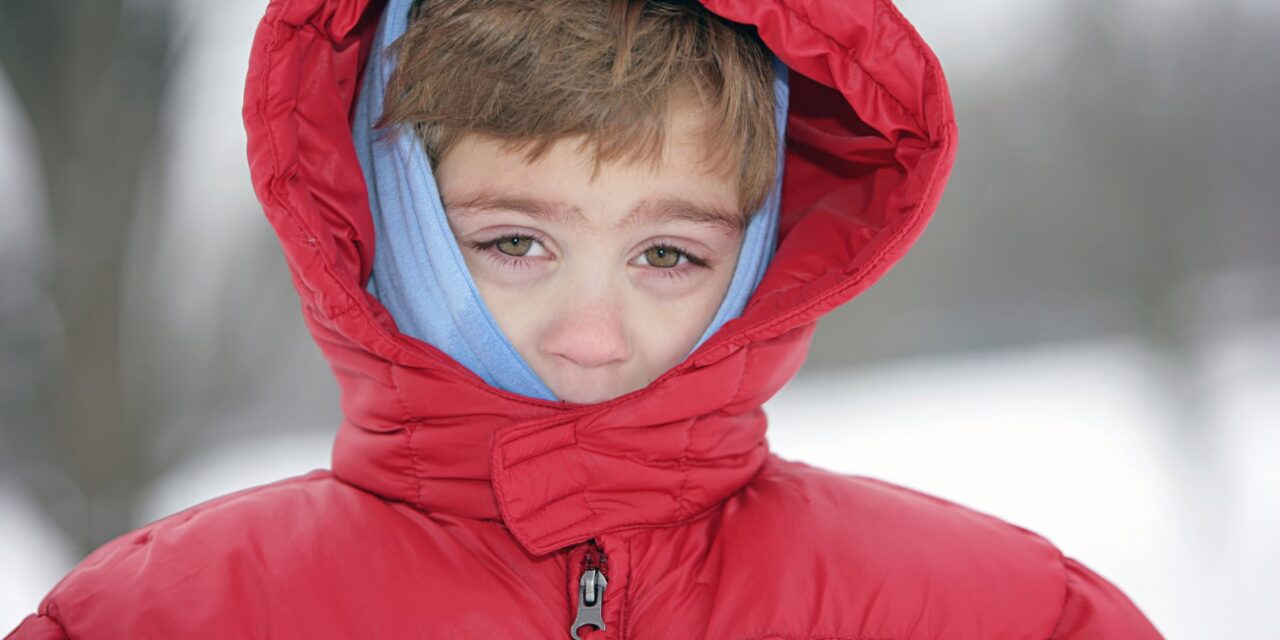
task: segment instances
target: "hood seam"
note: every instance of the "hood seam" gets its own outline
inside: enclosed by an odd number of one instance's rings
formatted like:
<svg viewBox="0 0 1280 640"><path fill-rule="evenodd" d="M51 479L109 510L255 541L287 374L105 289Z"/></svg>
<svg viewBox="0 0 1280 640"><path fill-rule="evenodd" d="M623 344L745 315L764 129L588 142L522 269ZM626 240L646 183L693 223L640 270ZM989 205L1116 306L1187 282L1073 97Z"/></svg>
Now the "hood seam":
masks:
<svg viewBox="0 0 1280 640"><path fill-rule="evenodd" d="M395 364L387 361L388 377L394 389L394 396L397 404L404 416L400 422L405 434L404 440L413 476L412 491L413 505L420 510L426 511L422 496L423 474L419 463L414 444L414 437L420 427L404 400L402 388L395 374Z"/></svg>
<svg viewBox="0 0 1280 640"><path fill-rule="evenodd" d="M678 493L676 509L676 520L680 520L691 516L690 502L687 498L687 489L690 477L688 461L689 453L693 438L692 431L706 416L721 413L729 420L738 420L737 416L731 416L723 413L724 408L737 403L740 399L747 370L750 366L751 358L753 349L751 343L744 346L743 364L739 371L738 379L734 386L734 392L724 406L708 413L692 417L684 430L685 436L685 442L683 450L678 462L682 474L682 478ZM713 509L734 493L722 499L718 500L711 505Z"/></svg>
<svg viewBox="0 0 1280 640"><path fill-rule="evenodd" d="M868 277L883 264L890 261L885 257L906 241L900 231L893 234L893 240L882 247L871 260L864 263L857 271L807 302L763 323L744 329L737 339L730 343L735 351L756 342L760 335L790 321L796 317L805 314L839 296L845 291L856 286ZM941 162L934 162L929 171L925 189L905 218L913 222L919 219L919 213L940 182L936 178ZM945 157L952 146L952 136L941 136L940 157ZM900 222L899 228L913 226ZM949 125L955 122L951 119Z"/></svg>
<svg viewBox="0 0 1280 640"><path fill-rule="evenodd" d="M811 19L786 2L780 2L776 4L800 22L830 42L833 48L844 53L847 60L864 75L882 92L892 100L893 104L919 128L922 133L928 133L928 129L920 119L920 115L913 109L909 108L875 76L856 60L855 55L860 49L842 43L823 29L815 25ZM918 34L913 29L909 29L905 19L884 0L875 0L876 4L883 10L887 7L886 13L893 19L896 26L907 33L906 39L911 45L916 56L923 60L928 68L934 64L931 56L923 55L917 42Z"/></svg>

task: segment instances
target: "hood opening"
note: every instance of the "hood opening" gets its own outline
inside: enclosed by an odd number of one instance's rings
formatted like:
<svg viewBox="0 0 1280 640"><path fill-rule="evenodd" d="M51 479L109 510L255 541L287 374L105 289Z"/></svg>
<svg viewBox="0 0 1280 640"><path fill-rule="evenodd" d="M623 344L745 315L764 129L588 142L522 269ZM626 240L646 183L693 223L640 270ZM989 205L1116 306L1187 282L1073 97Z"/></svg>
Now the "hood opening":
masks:
<svg viewBox="0 0 1280 640"><path fill-rule="evenodd" d="M413 0L389 0L382 12L358 93L352 135L368 190L376 235L371 278L363 284L394 319L398 331L435 346L492 386L533 398L556 400L556 395L505 334L482 295L461 249L455 240L427 149L409 124L374 128L387 109L383 97L399 62L392 44L412 31L414 20L431 20L431 16L412 17ZM789 92L787 66L770 54L772 106L769 125L776 134L776 160L769 162L774 178L745 229L729 284L714 314L702 328L699 339L682 355L684 360L731 319L739 316L762 278L775 249L785 152L783 148Z"/></svg>

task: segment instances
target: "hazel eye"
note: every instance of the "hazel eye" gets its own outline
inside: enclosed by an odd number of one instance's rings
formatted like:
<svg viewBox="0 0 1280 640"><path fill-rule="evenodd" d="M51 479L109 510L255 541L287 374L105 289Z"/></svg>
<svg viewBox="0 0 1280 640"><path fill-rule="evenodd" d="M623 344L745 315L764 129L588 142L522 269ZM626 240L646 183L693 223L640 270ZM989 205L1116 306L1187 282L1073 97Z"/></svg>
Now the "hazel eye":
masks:
<svg viewBox="0 0 1280 640"><path fill-rule="evenodd" d="M494 246L502 253L515 257L525 256L530 250L534 241L532 237L525 236L514 235L501 238L495 241Z"/></svg>
<svg viewBox="0 0 1280 640"><path fill-rule="evenodd" d="M663 268L669 268L677 266L683 253L678 250L671 247L656 245L646 250L644 254L646 260L651 266Z"/></svg>

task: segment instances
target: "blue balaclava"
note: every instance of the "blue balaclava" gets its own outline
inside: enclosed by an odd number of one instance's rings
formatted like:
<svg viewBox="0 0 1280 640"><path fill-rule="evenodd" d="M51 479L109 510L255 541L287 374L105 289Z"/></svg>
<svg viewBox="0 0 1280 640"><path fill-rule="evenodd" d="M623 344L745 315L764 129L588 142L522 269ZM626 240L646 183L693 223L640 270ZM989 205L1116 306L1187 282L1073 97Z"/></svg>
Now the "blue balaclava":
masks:
<svg viewBox="0 0 1280 640"><path fill-rule="evenodd" d="M472 279L448 222L434 176L424 148L408 124L399 124L377 133L372 128L382 112L386 84L396 61L385 49L407 30L412 0L391 0L382 15L358 97L353 128L354 145L367 183L375 231L375 251L372 275L366 287L387 308L400 331L435 346L484 379L489 385L525 396L551 400L558 399L517 352L490 313ZM774 59L778 151L775 180L763 204L750 220L728 292L713 319L690 353L730 320L738 316L762 278L776 245L783 164L783 143L789 92L787 66Z"/></svg>

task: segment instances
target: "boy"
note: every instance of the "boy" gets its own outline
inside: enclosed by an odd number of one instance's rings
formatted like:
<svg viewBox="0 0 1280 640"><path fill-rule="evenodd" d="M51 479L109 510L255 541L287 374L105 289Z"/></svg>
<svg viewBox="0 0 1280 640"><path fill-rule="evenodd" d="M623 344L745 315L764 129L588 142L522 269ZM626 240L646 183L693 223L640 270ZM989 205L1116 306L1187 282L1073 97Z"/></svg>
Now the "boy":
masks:
<svg viewBox="0 0 1280 640"><path fill-rule="evenodd" d="M743 307L771 254L777 223L780 126L785 122L785 66L775 81L771 54L749 31L722 21L701 20L686 6L613 3L583 11L579 0L552 2L418 2L403 28L385 25L374 48L389 46L394 31L398 56L373 61L364 77L353 136L370 189L377 245L369 288L392 315L399 330L442 349L491 385L531 397L591 404L642 388L681 360Z"/></svg>
<svg viewBox="0 0 1280 640"><path fill-rule="evenodd" d="M369 4L361 0L283 0L270 5L254 45L244 106L255 187L286 251L308 324L343 387L343 412L332 467L212 500L127 534L94 552L48 595L12 637L869 638L1158 638L1156 630L1116 588L1033 533L957 505L868 478L838 475L769 454L761 405L798 371L818 316L866 289L906 252L936 206L954 157L956 128L943 76L932 53L891 4L882 0L728 2L542 1L430 2L420 8L385 95L390 111L378 100L383 47L408 28L409 3ZM671 42L630 57L650 37ZM786 65L772 76L765 51Z"/></svg>

